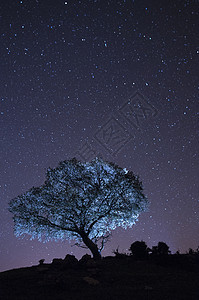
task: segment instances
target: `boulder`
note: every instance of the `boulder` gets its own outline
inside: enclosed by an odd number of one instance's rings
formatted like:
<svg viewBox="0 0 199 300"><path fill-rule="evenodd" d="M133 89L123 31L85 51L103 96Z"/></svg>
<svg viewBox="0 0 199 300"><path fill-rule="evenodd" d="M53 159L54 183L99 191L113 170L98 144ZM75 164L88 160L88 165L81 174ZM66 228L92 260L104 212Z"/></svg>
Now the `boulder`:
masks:
<svg viewBox="0 0 199 300"><path fill-rule="evenodd" d="M60 258L54 258L52 262L53 265L62 265L63 264L63 260Z"/></svg>
<svg viewBox="0 0 199 300"><path fill-rule="evenodd" d="M99 281L91 277L83 277L83 280L89 284L90 285L96 286L97 285L100 283Z"/></svg>
<svg viewBox="0 0 199 300"><path fill-rule="evenodd" d="M41 259L40 258L39 263L40 266L44 264L45 259Z"/></svg>

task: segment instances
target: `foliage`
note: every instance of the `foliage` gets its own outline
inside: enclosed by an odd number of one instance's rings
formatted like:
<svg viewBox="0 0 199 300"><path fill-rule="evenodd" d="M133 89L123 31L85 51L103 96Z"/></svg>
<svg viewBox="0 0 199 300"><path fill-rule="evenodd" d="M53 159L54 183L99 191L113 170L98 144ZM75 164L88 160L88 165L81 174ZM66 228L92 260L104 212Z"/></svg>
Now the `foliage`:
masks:
<svg viewBox="0 0 199 300"><path fill-rule="evenodd" d="M149 249L144 241L135 241L135 242L131 244L130 249L129 249L134 257L137 259L143 259L147 257L148 255Z"/></svg>
<svg viewBox="0 0 199 300"><path fill-rule="evenodd" d="M194 250L191 248L190 247L187 253L190 255L198 255L199 253L199 248L198 246L196 250Z"/></svg>
<svg viewBox="0 0 199 300"><path fill-rule="evenodd" d="M97 243L100 238L103 240L107 233L119 226L124 228L131 227L138 218L139 214L147 209L148 205L147 199L143 193L142 182L139 181L139 177L134 175L132 172L121 168L115 164L106 162L99 158L94 159L90 162L80 162L74 158L70 160L60 162L57 168L47 170L45 183L39 187L33 187L28 191L10 201L8 210L14 214L14 230L17 237L26 234L43 241L54 240L76 239L79 242L84 242L89 249L98 244Z"/></svg>
<svg viewBox="0 0 199 300"><path fill-rule="evenodd" d="M166 243L162 242L159 242L157 246L153 246L152 249L152 255L168 255L170 252L169 247Z"/></svg>

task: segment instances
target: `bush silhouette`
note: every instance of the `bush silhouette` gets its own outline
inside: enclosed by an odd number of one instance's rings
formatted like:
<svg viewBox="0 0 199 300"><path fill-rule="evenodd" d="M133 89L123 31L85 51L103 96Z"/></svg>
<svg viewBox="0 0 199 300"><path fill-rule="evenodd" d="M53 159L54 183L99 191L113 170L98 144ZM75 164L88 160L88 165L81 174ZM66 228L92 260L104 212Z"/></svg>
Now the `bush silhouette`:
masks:
<svg viewBox="0 0 199 300"><path fill-rule="evenodd" d="M169 251L169 247L166 243L162 242L159 242L157 246L153 246L152 249L152 255L156 256L157 255L167 255L172 252Z"/></svg>
<svg viewBox="0 0 199 300"><path fill-rule="evenodd" d="M115 250L111 253L114 253L116 258L120 258L121 260L121 258L125 258L129 256L125 253L120 253L119 251L119 247L117 247L116 250Z"/></svg>
<svg viewBox="0 0 199 300"><path fill-rule="evenodd" d="M134 258L135 257L137 259L143 259L147 258L149 250L149 249L144 241L137 241L133 243L132 243L129 250L130 250Z"/></svg>

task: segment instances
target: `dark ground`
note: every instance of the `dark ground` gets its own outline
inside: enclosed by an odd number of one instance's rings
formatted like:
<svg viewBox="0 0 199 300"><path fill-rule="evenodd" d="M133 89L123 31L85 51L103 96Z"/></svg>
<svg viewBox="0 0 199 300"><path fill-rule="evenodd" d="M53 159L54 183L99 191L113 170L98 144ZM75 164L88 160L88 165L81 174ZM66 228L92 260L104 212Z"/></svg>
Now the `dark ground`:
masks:
<svg viewBox="0 0 199 300"><path fill-rule="evenodd" d="M151 258L144 261L136 261L131 257L108 257L97 263L90 259L87 263L82 263L78 262L71 265L60 262L26 268L16 269L0 273L0 300L31 300L35 299L40 300L60 300L80 300L84 299L105 300L111 299L140 300L186 300L199 300L199 255L169 255L164 258Z"/></svg>

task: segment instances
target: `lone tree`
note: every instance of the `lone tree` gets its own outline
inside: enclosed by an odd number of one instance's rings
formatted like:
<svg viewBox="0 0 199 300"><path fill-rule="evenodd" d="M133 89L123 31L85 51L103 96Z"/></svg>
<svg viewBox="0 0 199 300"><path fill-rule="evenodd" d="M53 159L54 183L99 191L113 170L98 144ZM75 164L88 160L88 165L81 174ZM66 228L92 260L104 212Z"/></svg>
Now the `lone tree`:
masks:
<svg viewBox="0 0 199 300"><path fill-rule="evenodd" d="M83 242L86 247L92 252L94 259L100 259L104 243L112 230L119 226L125 228L132 227L141 212L146 210L148 206L148 201L143 193L142 182L130 171L121 168L117 165L109 162L106 162L99 158L96 158L90 162L81 162L74 158L70 160L61 162L55 169L48 168L46 175L46 180L42 186L38 187L33 187L28 191L10 201L8 210L14 214L14 231L16 236L27 234L31 235L33 239L37 237L40 241L75 239L78 245ZM99 245L101 241L101 250Z"/></svg>

